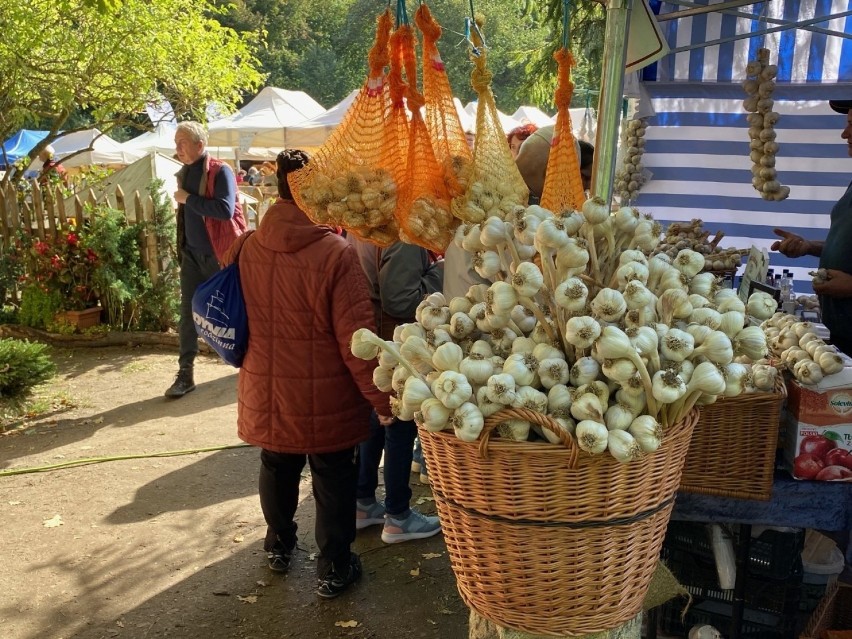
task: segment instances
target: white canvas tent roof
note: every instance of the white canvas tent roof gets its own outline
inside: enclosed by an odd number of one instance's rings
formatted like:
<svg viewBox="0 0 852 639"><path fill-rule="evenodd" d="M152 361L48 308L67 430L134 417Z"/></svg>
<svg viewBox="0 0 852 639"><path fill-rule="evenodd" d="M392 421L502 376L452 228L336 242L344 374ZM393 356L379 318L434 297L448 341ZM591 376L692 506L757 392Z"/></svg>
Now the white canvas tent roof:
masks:
<svg viewBox="0 0 852 639"><path fill-rule="evenodd" d="M98 164L129 164L141 157L144 153L127 148L107 135L96 129L83 130L63 135L52 142L56 156L66 168L70 168ZM66 157L76 152L90 147L91 149L76 154L71 157Z"/></svg>
<svg viewBox="0 0 852 639"><path fill-rule="evenodd" d="M175 153L176 148L174 141L174 137L176 124L168 122L162 122L155 127L152 131L148 131L122 144L124 149L133 152L138 152L143 154L155 153L159 153L170 156Z"/></svg>
<svg viewBox="0 0 852 639"><path fill-rule="evenodd" d="M498 108L497 112L500 123L504 133L507 133L516 127L521 125L522 123L502 112ZM477 108L477 102L474 101L467 104L464 108L465 112L472 117L475 124Z"/></svg>
<svg viewBox="0 0 852 639"><path fill-rule="evenodd" d="M321 146L327 139L331 133L341 122L359 93L361 89L355 89L340 102L323 113L302 122L286 128L283 133L285 144L290 148L311 148Z"/></svg>
<svg viewBox="0 0 852 639"><path fill-rule="evenodd" d="M550 116L535 106L520 106L511 117L522 124L530 123L540 127L555 124L556 118Z"/></svg>
<svg viewBox="0 0 852 639"><path fill-rule="evenodd" d="M299 91L289 91L272 87L266 87L236 114L228 118L214 122L208 127L209 146L256 147L270 147L283 148L286 144L282 129L320 115L325 112L324 108L306 93Z"/></svg>

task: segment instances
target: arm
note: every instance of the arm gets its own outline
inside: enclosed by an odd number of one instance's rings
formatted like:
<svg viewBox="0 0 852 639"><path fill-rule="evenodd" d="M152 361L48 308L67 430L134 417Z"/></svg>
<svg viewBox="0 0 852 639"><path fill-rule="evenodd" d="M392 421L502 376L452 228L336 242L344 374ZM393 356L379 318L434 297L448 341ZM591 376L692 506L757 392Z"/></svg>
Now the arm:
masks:
<svg viewBox="0 0 852 639"><path fill-rule="evenodd" d="M787 257L796 258L808 255L819 257L821 255L824 242L818 241L806 240L800 236L784 230L775 228L774 233L783 239L773 243L770 248L780 252Z"/></svg>
<svg viewBox="0 0 852 639"><path fill-rule="evenodd" d="M443 262L430 263L428 252L420 247L399 242L383 251L379 270L378 279L382 310L392 317L403 319L413 318L418 305L426 295L443 290Z"/></svg>
<svg viewBox="0 0 852 639"><path fill-rule="evenodd" d="M353 333L360 328L376 329L372 304L370 300L367 283L355 250L349 244L343 252L337 266L331 276L331 315L341 355L362 394L373 406L380 417L392 418L389 394L378 390L372 380L373 371L378 364L376 360L365 361L356 357L351 353L350 346Z"/></svg>
<svg viewBox="0 0 852 639"><path fill-rule="evenodd" d="M217 174L215 180L213 198L209 199L198 195L188 194L186 198L185 213L225 220L233 218L236 199L237 188L236 181L233 171L228 166L223 164Z"/></svg>

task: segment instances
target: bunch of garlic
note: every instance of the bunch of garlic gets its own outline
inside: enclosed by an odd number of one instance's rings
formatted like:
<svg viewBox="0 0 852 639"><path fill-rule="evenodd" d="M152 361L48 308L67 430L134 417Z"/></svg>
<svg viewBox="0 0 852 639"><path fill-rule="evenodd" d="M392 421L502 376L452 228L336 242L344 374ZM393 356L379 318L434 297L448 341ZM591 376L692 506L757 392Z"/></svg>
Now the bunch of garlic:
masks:
<svg viewBox="0 0 852 639"><path fill-rule="evenodd" d="M748 315L759 320L766 320L772 317L778 307L778 303L772 295L761 291L757 291L750 294L747 304L747 309Z"/></svg>
<svg viewBox="0 0 852 639"><path fill-rule="evenodd" d="M476 177L469 184L465 195L454 199L451 206L452 214L458 219L472 223L479 223L491 217L503 218L516 207L527 201L528 192L519 175L514 179L508 176L485 174Z"/></svg>
<svg viewBox="0 0 852 639"><path fill-rule="evenodd" d="M394 213L397 206L397 185L391 174L385 169L362 166L336 176L317 172L309 183L301 189L300 194L312 219L317 223L343 227L354 231L362 237L385 244L395 240L398 234Z"/></svg>
<svg viewBox="0 0 852 639"><path fill-rule="evenodd" d="M688 248L703 254L705 258L705 271L712 271L732 270L738 268L742 261L743 254L748 254L748 250L733 248L722 249L718 248L718 244L724 236L724 232L718 231L710 239L710 232L703 228L703 221L699 219L694 219L687 223L672 223L666 230L665 236L657 248L655 253L666 253L671 259L681 250Z"/></svg>
<svg viewBox="0 0 852 639"><path fill-rule="evenodd" d="M627 206L612 213L604 203L592 199L578 210L556 215L538 206L517 207L504 219L494 214L480 224L461 224L455 236L460 245L474 254L475 262L494 283L472 286L466 296L447 300L440 294L429 295L418 307L415 322L397 327L392 341L384 342L367 330L353 336L352 352L366 360L379 356L374 380L379 388L396 392L392 408L401 419L415 419L429 431L452 430L464 441L477 440L486 418L505 408L525 408L547 415L588 454L607 453L625 463L655 451L667 427L681 419L694 405L761 389L748 362L762 359L766 352L765 333L758 327L745 327L745 306L732 290L720 288L712 273L702 273L704 256L687 248L672 259L662 255L646 257L659 240L659 225ZM560 437L528 420L506 417L496 429L502 438L527 441L533 433L556 444ZM768 375L763 371L759 380L766 385Z"/></svg>
<svg viewBox="0 0 852 639"><path fill-rule="evenodd" d="M642 161L645 144L645 134L648 125L646 119L635 119L628 121L622 132L622 143L624 147L622 157L622 166L615 174L615 190L619 193L622 204L627 205L634 200L642 186L646 183L647 179Z"/></svg>
<svg viewBox="0 0 852 639"><path fill-rule="evenodd" d="M834 347L828 345L816 334L814 326L810 322L801 321L795 316L778 312L763 322L761 327L766 336L772 352L802 384L818 384L825 376L839 373L843 368L843 361Z"/></svg>
<svg viewBox="0 0 852 639"><path fill-rule="evenodd" d="M759 48L757 54L757 59L749 62L746 71L748 77L742 85L748 97L744 100L743 105L748 114L750 145L750 158L752 162L753 186L765 200L782 201L789 196L790 188L780 184L777 178L776 163L776 155L779 148L774 127L780 118L779 114L773 111L774 102L772 98L777 72L777 65L769 64L769 49Z"/></svg>
<svg viewBox="0 0 852 639"><path fill-rule="evenodd" d="M411 244L423 245L441 250L445 249L453 239L455 230L458 222L451 214L448 202L439 199L427 194L416 199L411 205L404 227L400 229L399 237L404 242Z"/></svg>

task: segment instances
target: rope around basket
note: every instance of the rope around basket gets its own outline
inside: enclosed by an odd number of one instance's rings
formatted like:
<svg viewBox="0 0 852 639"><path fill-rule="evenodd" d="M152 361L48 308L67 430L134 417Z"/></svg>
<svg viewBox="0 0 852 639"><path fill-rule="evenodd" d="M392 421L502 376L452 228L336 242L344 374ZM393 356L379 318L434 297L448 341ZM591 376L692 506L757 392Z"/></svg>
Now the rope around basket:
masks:
<svg viewBox="0 0 852 639"><path fill-rule="evenodd" d="M533 410L522 408L508 408L500 410L486 418L479 438L479 453L483 459L488 459L488 444L495 429L501 424L508 420L516 419L534 423L551 432L558 437L562 445L570 451L569 466L572 470L577 467L579 452L578 446L572 436L563 429L553 418Z"/></svg>

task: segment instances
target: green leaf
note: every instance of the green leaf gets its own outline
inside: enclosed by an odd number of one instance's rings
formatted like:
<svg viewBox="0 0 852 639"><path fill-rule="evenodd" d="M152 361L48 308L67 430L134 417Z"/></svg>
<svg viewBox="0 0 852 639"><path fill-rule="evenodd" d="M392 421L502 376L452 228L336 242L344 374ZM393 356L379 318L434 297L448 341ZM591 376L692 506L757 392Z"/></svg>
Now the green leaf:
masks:
<svg viewBox="0 0 852 639"><path fill-rule="evenodd" d="M825 438L837 442L843 442L843 437L839 434L833 431L826 431L822 433Z"/></svg>

